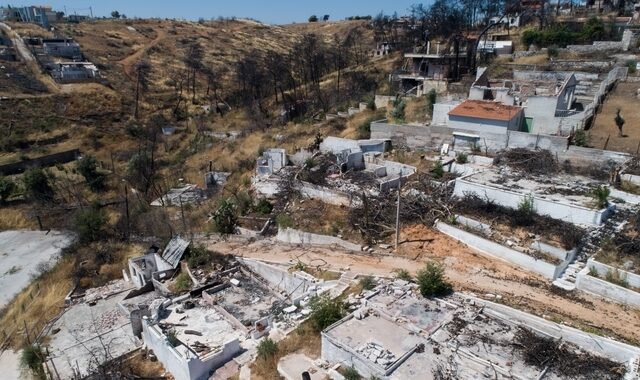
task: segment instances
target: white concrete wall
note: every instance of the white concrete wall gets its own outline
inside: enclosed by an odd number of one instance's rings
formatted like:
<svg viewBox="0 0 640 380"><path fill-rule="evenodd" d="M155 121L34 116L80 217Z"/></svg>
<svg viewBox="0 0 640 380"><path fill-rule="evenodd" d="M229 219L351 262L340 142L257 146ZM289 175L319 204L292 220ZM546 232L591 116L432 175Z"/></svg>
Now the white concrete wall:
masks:
<svg viewBox="0 0 640 380"><path fill-rule="evenodd" d="M532 197L536 213L579 225L585 225L596 226L601 224L608 216L610 212L615 206L610 206L611 209L596 210L566 203L561 203L534 196ZM503 206L516 209L518 206L528 195L469 181L462 178L457 178L453 194L459 197L463 197L467 193L474 193L483 198L487 198L492 200L496 203Z"/></svg>
<svg viewBox="0 0 640 380"><path fill-rule="evenodd" d="M460 104L459 100L458 102L436 103L434 104L433 113L431 124L434 125L448 125L449 121L449 117L448 113Z"/></svg>
<svg viewBox="0 0 640 380"><path fill-rule="evenodd" d="M255 260L238 258L239 261L245 265L252 271L271 284L272 287L286 292L291 295L292 298L296 298L308 292L313 283L306 279L275 266L267 263Z"/></svg>
<svg viewBox="0 0 640 380"><path fill-rule="evenodd" d="M307 182L302 182L298 187L298 189L302 195L309 198L318 199L325 203L339 206L343 206L350 207L352 202L351 198L348 194L344 193L324 187L315 185Z"/></svg>
<svg viewBox="0 0 640 380"><path fill-rule="evenodd" d="M283 229L279 227L277 238L277 240L286 243L291 244L314 245L327 246L336 245L348 250L357 251L361 251L361 246L357 244L336 237L311 233L289 228Z"/></svg>
<svg viewBox="0 0 640 380"><path fill-rule="evenodd" d="M223 365L240 352L241 348L238 340L234 339L228 342L225 342L221 350L208 356L201 360L193 353L183 346L174 347L170 345L166 337L156 325L151 325L147 320L143 319L143 327L142 336L146 347L153 350L159 361L163 364L164 368L174 376L175 380L205 380L209 378L211 371Z"/></svg>
<svg viewBox="0 0 640 380"><path fill-rule="evenodd" d="M549 279L553 280L556 273L556 266L538 259L532 257L478 236L442 222L438 222L435 227L441 232L489 256L501 259L510 263L521 267L532 272L537 273Z"/></svg>
<svg viewBox="0 0 640 380"><path fill-rule="evenodd" d="M627 174L626 173L621 175L621 180L630 182L636 185L639 185L640 187L640 176L637 175Z"/></svg>
<svg viewBox="0 0 640 380"><path fill-rule="evenodd" d="M597 271L599 276L604 277L610 272L618 271L621 277L625 278L628 283L631 287L640 288L640 275L621 269L616 268L606 264L599 262L593 258L590 258L587 262L587 267L592 268Z"/></svg>
<svg viewBox="0 0 640 380"><path fill-rule="evenodd" d="M332 364L340 363L344 367L354 367L360 375L366 379L371 378L375 376L379 378L386 378L384 371L382 368L367 360L361 358L361 355L354 352L351 349L340 344L323 332L322 334L321 351L321 355L322 359Z"/></svg>
<svg viewBox="0 0 640 380"><path fill-rule="evenodd" d="M447 125L452 128L468 131L475 134L480 134L484 132L495 133L505 133L508 128L508 124L507 122L483 119L449 115L449 120Z"/></svg>
<svg viewBox="0 0 640 380"><path fill-rule="evenodd" d="M588 292L617 302L622 304L631 306L636 308L640 308L640 293L634 291L611 283L606 281L589 275L589 267L585 267L582 271L577 274L576 279L576 288L582 291Z"/></svg>
<svg viewBox="0 0 640 380"><path fill-rule="evenodd" d="M623 363L634 359L640 357L640 348L595 335L564 325L553 323L544 319L512 308L504 305L469 296L477 304L484 305L484 313L488 312L500 318L505 319L511 322L522 324L558 339L561 338L565 341L574 344L587 351Z"/></svg>

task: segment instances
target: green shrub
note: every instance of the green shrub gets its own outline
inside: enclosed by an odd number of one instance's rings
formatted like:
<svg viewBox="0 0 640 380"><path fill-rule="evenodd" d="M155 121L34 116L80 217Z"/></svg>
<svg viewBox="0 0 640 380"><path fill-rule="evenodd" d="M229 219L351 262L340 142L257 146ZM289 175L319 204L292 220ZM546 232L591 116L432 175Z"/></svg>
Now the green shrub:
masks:
<svg viewBox="0 0 640 380"><path fill-rule="evenodd" d="M97 160L92 156L85 156L82 160L78 161L77 166L78 171L85 179L90 189L95 192L102 191L105 187L106 177L100 172L98 170Z"/></svg>
<svg viewBox="0 0 640 380"><path fill-rule="evenodd" d="M188 274L184 273L180 273L176 278L175 283L175 290L180 293L185 292L191 289L192 285L192 283L191 279Z"/></svg>
<svg viewBox="0 0 640 380"><path fill-rule="evenodd" d="M344 372L343 376L345 380L361 380L362 378L361 376L354 367L347 367L344 371Z"/></svg>
<svg viewBox="0 0 640 380"><path fill-rule="evenodd" d="M390 113L391 117L393 118L395 122L400 123L404 123L405 121L405 111L406 105L405 101L401 98L397 98L393 103L393 108Z"/></svg>
<svg viewBox="0 0 640 380"><path fill-rule="evenodd" d="M0 204L5 203L11 195L15 192L16 188L16 186L14 182L9 178L0 175Z"/></svg>
<svg viewBox="0 0 640 380"><path fill-rule="evenodd" d="M282 228L289 228L293 227L293 221L289 215L282 213L276 217L276 221L279 227Z"/></svg>
<svg viewBox="0 0 640 380"><path fill-rule="evenodd" d="M616 269L614 270L609 270L606 275L605 278L607 281L622 287L628 288L629 286L628 282L625 275L621 274L621 272Z"/></svg>
<svg viewBox="0 0 640 380"><path fill-rule="evenodd" d="M42 365L44 362L44 354L41 349L41 348L36 345L28 345L22 349L20 360L20 367L25 370L30 371L33 376L37 379L47 379Z"/></svg>
<svg viewBox="0 0 640 380"><path fill-rule="evenodd" d="M637 61L633 60L629 60L626 63L627 68L628 66L628 73L631 74L635 74L637 70Z"/></svg>
<svg viewBox="0 0 640 380"><path fill-rule="evenodd" d="M428 113L432 118L433 114L433 109L437 99L437 95L435 89L431 89L426 95L427 99L427 107Z"/></svg>
<svg viewBox="0 0 640 380"><path fill-rule="evenodd" d="M573 139L574 145L582 147L587 147L588 145L588 134L582 129L580 129L575 132Z"/></svg>
<svg viewBox="0 0 640 380"><path fill-rule="evenodd" d="M436 161L433 166L432 170L431 171L433 174L434 178L439 179L443 177L445 172L444 169L443 163L440 161Z"/></svg>
<svg viewBox="0 0 640 380"><path fill-rule="evenodd" d="M534 200L532 196L530 194L529 196L525 196L522 201L518 204L518 209L521 213L529 215L533 215L535 212Z"/></svg>
<svg viewBox="0 0 640 380"><path fill-rule="evenodd" d="M413 281L413 279L411 275L407 270L403 269L396 269L394 270L395 274L395 278L407 281Z"/></svg>
<svg viewBox="0 0 640 380"><path fill-rule="evenodd" d="M23 175L22 178L25 190L31 198L37 201L45 202L52 201L55 194L47 174L43 169L39 168L28 169Z"/></svg>
<svg viewBox="0 0 640 380"><path fill-rule="evenodd" d="M219 206L216 210L213 215L214 226L214 230L222 234L234 234L237 224L237 218L236 214L235 207L232 203L227 200L223 200Z"/></svg>
<svg viewBox="0 0 640 380"><path fill-rule="evenodd" d="M259 358L266 360L275 356L278 350L278 343L267 337L266 337L258 344L257 349L257 353Z"/></svg>
<svg viewBox="0 0 640 380"><path fill-rule="evenodd" d="M208 263L211 257L209 252L203 245L199 245L191 248L190 247L187 261L190 268L196 268L204 265Z"/></svg>
<svg viewBox="0 0 640 380"><path fill-rule="evenodd" d="M446 279L444 273L444 267L440 264L433 262L428 262L425 267L418 272L416 277L417 283L419 286L421 294L425 297L443 296L452 292L452 286Z"/></svg>
<svg viewBox="0 0 640 380"><path fill-rule="evenodd" d="M592 196L594 199L596 203L596 207L597 207L601 209L607 207L609 203L608 199L610 195L610 190L608 187L603 185L598 185L592 192Z"/></svg>
<svg viewBox="0 0 640 380"><path fill-rule="evenodd" d="M346 311L342 302L337 299L332 299L326 293L312 298L310 302L310 307L312 311L310 318L312 324L316 331L321 331L343 318L346 314Z"/></svg>
<svg viewBox="0 0 640 380"><path fill-rule="evenodd" d="M465 152L461 152L456 155L456 162L459 164L464 164L468 163L468 156Z"/></svg>
<svg viewBox="0 0 640 380"><path fill-rule="evenodd" d="M246 191L236 192L234 202L236 206L235 211L241 215L245 215L250 212L253 208L253 196L248 192Z"/></svg>
<svg viewBox="0 0 640 380"><path fill-rule="evenodd" d="M371 276L364 276L359 280L359 284L361 285L364 290L370 290L376 287L376 283L375 279Z"/></svg>
<svg viewBox="0 0 640 380"><path fill-rule="evenodd" d="M559 56L559 50L557 46L549 46L547 50L547 54L548 58L555 58Z"/></svg>
<svg viewBox="0 0 640 380"><path fill-rule="evenodd" d="M105 228L108 218L106 214L102 208L100 208L99 204L94 204L83 210L79 210L76 215L74 221L74 228L81 242L92 242L100 240L105 237Z"/></svg>
<svg viewBox="0 0 640 380"><path fill-rule="evenodd" d="M273 205L266 199L265 198L261 198L258 202L255 207L255 211L260 213L264 215L267 215L271 213L273 209Z"/></svg>
<svg viewBox="0 0 640 380"><path fill-rule="evenodd" d="M369 139L371 135L371 122L370 120L366 120L357 127L358 137L360 139Z"/></svg>

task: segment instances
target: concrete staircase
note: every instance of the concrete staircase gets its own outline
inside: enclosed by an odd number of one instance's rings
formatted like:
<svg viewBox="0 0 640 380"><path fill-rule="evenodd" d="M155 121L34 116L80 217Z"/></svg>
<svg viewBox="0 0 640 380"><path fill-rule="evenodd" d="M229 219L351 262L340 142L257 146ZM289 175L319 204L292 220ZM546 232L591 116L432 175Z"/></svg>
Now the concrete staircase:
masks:
<svg viewBox="0 0 640 380"><path fill-rule="evenodd" d="M330 293L331 297L337 297L343 293L354 281L358 274L350 271L345 271L347 272L343 272L336 286L331 289Z"/></svg>
<svg viewBox="0 0 640 380"><path fill-rule="evenodd" d="M586 263L578 261L575 261L567 267L563 273L562 276L553 281L552 285L565 290L570 291L575 290L576 286L576 279L577 273L581 271L586 265Z"/></svg>
<svg viewBox="0 0 640 380"><path fill-rule="evenodd" d="M621 231L630 215L630 210L617 210L599 227L590 231L582 240L578 248L578 252L575 259L565 270L560 277L553 281L552 285L568 291L573 291L576 287L576 277L578 272L586 268L587 260L597 252L603 240Z"/></svg>

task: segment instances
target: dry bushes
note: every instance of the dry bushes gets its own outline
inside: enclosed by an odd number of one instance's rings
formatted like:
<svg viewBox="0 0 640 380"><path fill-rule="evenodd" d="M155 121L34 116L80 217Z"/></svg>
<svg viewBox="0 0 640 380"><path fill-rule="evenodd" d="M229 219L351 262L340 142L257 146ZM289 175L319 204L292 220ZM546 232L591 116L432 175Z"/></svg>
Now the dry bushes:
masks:
<svg viewBox="0 0 640 380"><path fill-rule="evenodd" d="M548 174L558 172L559 168L557 161L551 152L547 150L531 150L524 148L513 148L515 149L504 150L498 153L494 159L493 164L498 166L505 165L517 170L533 174Z"/></svg>
<svg viewBox="0 0 640 380"><path fill-rule="evenodd" d="M543 337L521 327L516 335L514 345L521 350L526 363L542 370L547 368L563 378L574 378L600 380L609 379L620 379L626 371L624 364L617 363L605 358L582 352L577 351L560 340Z"/></svg>

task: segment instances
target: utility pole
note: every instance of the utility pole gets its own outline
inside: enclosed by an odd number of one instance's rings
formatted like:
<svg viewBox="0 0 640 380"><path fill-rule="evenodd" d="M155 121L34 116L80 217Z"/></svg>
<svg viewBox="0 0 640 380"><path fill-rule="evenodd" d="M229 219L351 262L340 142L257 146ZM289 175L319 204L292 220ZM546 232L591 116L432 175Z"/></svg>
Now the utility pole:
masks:
<svg viewBox="0 0 640 380"><path fill-rule="evenodd" d="M125 202L126 212L126 224L127 222L126 229L126 234L127 240L129 240L130 234L130 215L129 210L128 193L127 186L125 182L124 187Z"/></svg>
<svg viewBox="0 0 640 380"><path fill-rule="evenodd" d="M398 182L397 197L396 223L396 227L395 248L396 252L397 252L399 244L400 228L400 212L401 190L402 174L402 170L401 168Z"/></svg>

